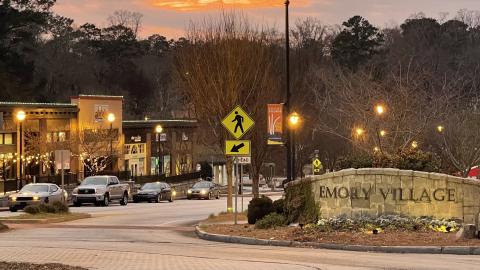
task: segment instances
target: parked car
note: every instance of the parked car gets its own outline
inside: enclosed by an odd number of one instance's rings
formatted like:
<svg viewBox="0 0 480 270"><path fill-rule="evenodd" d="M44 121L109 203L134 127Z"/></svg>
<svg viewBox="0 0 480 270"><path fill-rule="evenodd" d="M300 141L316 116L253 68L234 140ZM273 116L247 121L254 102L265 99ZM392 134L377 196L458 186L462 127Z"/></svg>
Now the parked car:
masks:
<svg viewBox="0 0 480 270"><path fill-rule="evenodd" d="M197 183L196 182L192 188L187 191L187 199L191 200L193 198L206 199L210 199L214 197L219 200L220 194L219 186L214 183L207 181L202 181Z"/></svg>
<svg viewBox="0 0 480 270"><path fill-rule="evenodd" d="M143 201L154 202L158 203L163 200L168 200L169 202L173 202L175 195L176 197L176 193L167 183L159 182L154 182L150 183L146 183L138 190L137 194L133 194L133 199L135 203L141 202Z"/></svg>
<svg viewBox="0 0 480 270"><path fill-rule="evenodd" d="M41 183L43 184L27 184L17 193L9 196L9 209L11 212L15 212L19 209L22 209L29 205L45 203L47 204L59 201L60 202L66 202L67 198L67 193L55 184Z"/></svg>
<svg viewBox="0 0 480 270"><path fill-rule="evenodd" d="M118 201L122 205L127 205L130 192L130 185L121 183L116 176L91 176L84 179L78 187L73 190L72 197L73 204L78 207L85 203L92 203L98 206L100 205L107 206L113 201Z"/></svg>

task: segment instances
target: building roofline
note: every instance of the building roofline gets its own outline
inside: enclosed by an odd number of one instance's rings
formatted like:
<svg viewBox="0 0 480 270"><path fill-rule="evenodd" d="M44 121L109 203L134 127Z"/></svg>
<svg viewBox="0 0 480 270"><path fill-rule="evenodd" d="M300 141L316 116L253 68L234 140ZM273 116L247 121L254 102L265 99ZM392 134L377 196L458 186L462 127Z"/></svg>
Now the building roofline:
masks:
<svg viewBox="0 0 480 270"><path fill-rule="evenodd" d="M135 128L148 127L152 127L157 124L159 124L167 126L179 126L194 127L198 126L198 120L194 119L161 119L155 120L156 119L152 119L148 120L123 120L122 123L124 128Z"/></svg>
<svg viewBox="0 0 480 270"><path fill-rule="evenodd" d="M71 99L98 99L102 100L109 99L117 99L122 100L125 98L122 96L104 95L95 95L79 94L81 95L71 97Z"/></svg>
<svg viewBox="0 0 480 270"><path fill-rule="evenodd" d="M24 102L6 102L0 101L0 106L9 107L20 107L18 108L25 107L38 107L61 108L76 108L77 106L76 104L66 103L44 103Z"/></svg>

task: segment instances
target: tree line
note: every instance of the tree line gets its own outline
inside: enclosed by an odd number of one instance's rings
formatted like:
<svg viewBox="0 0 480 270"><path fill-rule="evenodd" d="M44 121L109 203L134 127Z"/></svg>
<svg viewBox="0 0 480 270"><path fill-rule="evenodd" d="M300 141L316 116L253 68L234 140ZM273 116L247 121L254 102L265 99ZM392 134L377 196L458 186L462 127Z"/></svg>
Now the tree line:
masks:
<svg viewBox="0 0 480 270"><path fill-rule="evenodd" d="M430 18L421 13L413 15L398 26L380 29L361 16L354 16L339 25L327 25L315 18L300 19L291 29L292 109L302 116L302 125L296 132L297 172L301 173L304 165L309 164L315 149L328 170L359 166L393 166L465 174L480 161L479 65L480 61L480 11L461 10L455 15ZM173 41L157 33L146 38L138 37L142 26L142 14L129 11L112 12L104 28L88 23L77 26L72 19L51 12L55 0L2 0L0 9L0 99L39 102L67 101L69 97L81 93L122 95L126 97L125 118L162 117L198 117L203 127L201 136L205 144L214 145L220 152L226 135L219 121L235 104L246 106L257 122L256 128L248 136L254 141L252 174L258 179L263 163L273 161L282 166L282 148L266 147L266 104L284 102L284 35L274 28L258 25L239 12L222 12L218 17L191 24L184 37ZM380 104L386 111L380 116L374 109Z"/></svg>

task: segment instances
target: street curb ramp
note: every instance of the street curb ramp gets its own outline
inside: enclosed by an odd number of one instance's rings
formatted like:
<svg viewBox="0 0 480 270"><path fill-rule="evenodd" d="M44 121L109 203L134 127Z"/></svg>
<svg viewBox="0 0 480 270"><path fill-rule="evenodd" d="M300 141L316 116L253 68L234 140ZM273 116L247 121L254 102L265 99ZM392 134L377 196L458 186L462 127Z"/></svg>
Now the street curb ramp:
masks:
<svg viewBox="0 0 480 270"><path fill-rule="evenodd" d="M273 240L259 239L248 237L233 236L208 233L204 231L198 226L196 226L195 232L198 237L204 240L211 241L228 243L252 245L274 246L287 247L313 248L339 250L365 252L394 253L406 253L429 254L442 254L465 255L480 255L480 247L444 246L373 246L351 245L333 244L327 243L307 242L303 242L283 240Z"/></svg>

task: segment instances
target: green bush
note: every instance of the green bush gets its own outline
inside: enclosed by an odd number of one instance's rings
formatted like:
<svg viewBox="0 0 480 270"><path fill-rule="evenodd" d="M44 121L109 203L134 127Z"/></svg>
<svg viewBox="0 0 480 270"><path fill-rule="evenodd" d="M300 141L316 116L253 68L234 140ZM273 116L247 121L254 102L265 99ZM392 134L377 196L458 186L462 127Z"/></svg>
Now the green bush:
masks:
<svg viewBox="0 0 480 270"><path fill-rule="evenodd" d="M52 205L55 209L55 213L67 213L69 212L69 208L67 204L60 202L56 202L52 203Z"/></svg>
<svg viewBox="0 0 480 270"><path fill-rule="evenodd" d="M261 219L270 213L274 212L275 211L272 200L267 197L263 196L259 198L255 198L251 200L248 206L248 213L247 215L249 224L255 224L257 220Z"/></svg>
<svg viewBox="0 0 480 270"><path fill-rule="evenodd" d="M292 223L297 222L301 224L305 224L314 223L318 220L319 214L319 207L315 200L314 195L312 191L312 187L311 182L303 181L295 185L289 187L285 191L285 197L284 214L287 219L287 223Z"/></svg>
<svg viewBox="0 0 480 270"><path fill-rule="evenodd" d="M258 229L266 229L280 227L285 226L286 222L286 218L282 215L274 212L267 215L255 223L255 228Z"/></svg>
<svg viewBox="0 0 480 270"><path fill-rule="evenodd" d="M39 206L37 205L30 205L24 208L24 212L25 212L32 215L39 214L40 212Z"/></svg>
<svg viewBox="0 0 480 270"><path fill-rule="evenodd" d="M283 214L284 212L284 208L285 200L283 199L279 199L273 202L273 206L275 210L275 212L279 214Z"/></svg>
<svg viewBox="0 0 480 270"><path fill-rule="evenodd" d="M24 210L26 213L34 215L44 213L52 213L61 214L68 213L69 211L69 206L61 202L55 202L51 204L50 204L28 205Z"/></svg>

